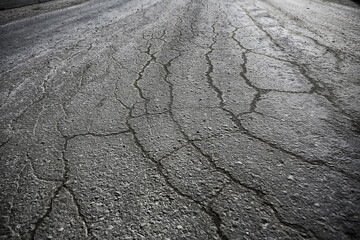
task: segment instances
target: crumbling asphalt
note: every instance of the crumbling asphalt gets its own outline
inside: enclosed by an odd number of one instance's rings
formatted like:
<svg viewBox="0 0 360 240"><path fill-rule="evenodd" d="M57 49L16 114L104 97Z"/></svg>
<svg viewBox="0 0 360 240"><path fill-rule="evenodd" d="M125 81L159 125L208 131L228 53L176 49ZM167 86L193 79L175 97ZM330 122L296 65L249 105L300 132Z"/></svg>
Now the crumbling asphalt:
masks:
<svg viewBox="0 0 360 240"><path fill-rule="evenodd" d="M306 0L206 0L111 0L107 1L93 0L79 5L8 23L0 27L0 90L0 154L1 158L0 179L0 239L360 239L360 234L360 108L360 20L360 9L353 4L340 5L336 1Z"/></svg>

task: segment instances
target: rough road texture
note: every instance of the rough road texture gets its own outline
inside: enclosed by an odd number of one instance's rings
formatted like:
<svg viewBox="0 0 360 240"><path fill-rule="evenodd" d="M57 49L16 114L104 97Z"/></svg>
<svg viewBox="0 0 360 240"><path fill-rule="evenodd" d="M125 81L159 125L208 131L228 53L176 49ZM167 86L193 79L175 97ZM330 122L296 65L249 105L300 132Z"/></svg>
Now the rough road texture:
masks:
<svg viewBox="0 0 360 240"><path fill-rule="evenodd" d="M360 12L358 7L319 0L132 0L94 1L0 26L1 62L0 118L1 122L0 149L1 239L325 239L360 239L360 139L359 135L360 103Z"/></svg>
<svg viewBox="0 0 360 240"><path fill-rule="evenodd" d="M21 7L10 9L2 10L0 13L0 25L4 25L6 24L14 21L32 17L48 12L66 8L79 4L80 4L85 2L89 0L51 0L49 1L37 4L28 5L28 6Z"/></svg>

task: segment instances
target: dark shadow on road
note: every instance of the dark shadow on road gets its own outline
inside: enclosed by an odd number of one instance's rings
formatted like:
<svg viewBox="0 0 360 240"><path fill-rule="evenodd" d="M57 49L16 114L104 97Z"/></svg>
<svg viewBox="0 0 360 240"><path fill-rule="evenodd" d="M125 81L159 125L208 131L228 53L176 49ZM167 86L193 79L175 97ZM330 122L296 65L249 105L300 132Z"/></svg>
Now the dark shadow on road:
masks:
<svg viewBox="0 0 360 240"><path fill-rule="evenodd" d="M0 25L4 25L16 21L32 17L49 12L67 8L87 2L88 0L54 0L50 1L41 3L36 3L24 6L15 7L10 9L0 8Z"/></svg>

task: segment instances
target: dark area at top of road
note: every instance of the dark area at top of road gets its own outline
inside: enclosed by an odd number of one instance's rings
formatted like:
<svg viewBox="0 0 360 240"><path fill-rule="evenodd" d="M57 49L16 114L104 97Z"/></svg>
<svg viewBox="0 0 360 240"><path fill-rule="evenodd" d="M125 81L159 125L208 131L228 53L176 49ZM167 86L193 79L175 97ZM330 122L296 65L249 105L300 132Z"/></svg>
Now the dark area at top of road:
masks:
<svg viewBox="0 0 360 240"><path fill-rule="evenodd" d="M0 10L4 10L9 9L16 8L28 5L43 3L46 2L51 1L53 0L3 0L1 1L0 2Z"/></svg>
<svg viewBox="0 0 360 240"><path fill-rule="evenodd" d="M32 17L42 14L62 9L81 4L89 0L51 0L49 1L40 1L40 3L34 3L29 5L4 9L2 5L0 5L0 12L1 10L0 19L0 25L4 25L16 21Z"/></svg>
<svg viewBox="0 0 360 240"><path fill-rule="evenodd" d="M76 5L89 1L90 0L2 0L0 3L0 10L2 13L0 17L0 25L3 25L15 21L35 16L49 12L58 10L62 9ZM360 0L322 0L326 1L351 7L356 8L360 8Z"/></svg>
<svg viewBox="0 0 360 240"><path fill-rule="evenodd" d="M360 6L360 1L358 0L323 0L326 1L331 2L344 5L347 6L359 8Z"/></svg>

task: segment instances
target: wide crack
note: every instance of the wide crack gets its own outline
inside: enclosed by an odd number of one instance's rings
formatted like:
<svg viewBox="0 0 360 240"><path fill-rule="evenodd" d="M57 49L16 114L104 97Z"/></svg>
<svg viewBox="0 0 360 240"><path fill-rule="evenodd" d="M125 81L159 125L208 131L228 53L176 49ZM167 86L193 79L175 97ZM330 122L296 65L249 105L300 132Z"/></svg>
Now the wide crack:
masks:
<svg viewBox="0 0 360 240"><path fill-rule="evenodd" d="M239 40L235 36L237 30L238 32L238 28L231 23L229 19L227 19L229 25L233 27L231 39L236 42L239 47L245 51L242 54L243 64L241 64L241 69L240 76L244 79L248 86L252 87L256 91L256 95L250 105L250 111L238 115L235 122L239 128L243 130L245 134L266 144L273 148L296 158L297 159L312 165L320 166L328 168L328 169L339 173L358 182L359 180L356 175L348 172L340 168L330 164L321 159L308 159L298 154L294 153L279 146L278 144L272 143L258 136L250 131L244 127L241 122L238 118L241 115L252 113L257 113L263 116L263 114L256 111L256 106L262 95L275 90L268 90L259 88L253 85L246 75L247 71L246 65L247 63L247 59L246 54L251 52L255 54L261 54L253 51L244 47ZM321 93L324 91L324 87L320 86L313 78L308 75L308 71L305 65L298 63L294 61L262 54L266 56L274 59L292 64L298 67L301 73L313 86L309 93L309 94L316 93L324 97L331 103L329 97L325 94ZM247 15L248 13L240 6ZM345 112L339 111L346 116ZM253 22L256 20L251 18ZM261 28L262 31L266 31L264 30ZM284 91L290 93L290 92Z"/></svg>
<svg viewBox="0 0 360 240"><path fill-rule="evenodd" d="M322 96L344 116L351 119L353 125L357 127L356 119L348 113L335 101L335 97L333 91L328 87L323 84L320 85L314 78L310 76L310 71L306 64L282 59L278 59L271 56L266 56L282 61L287 62L296 66L299 68L300 72L313 86L313 87L309 93L316 93ZM234 0L234 3L240 7L240 8L251 20L269 39L272 43L282 51L288 53L285 48L274 39L268 31L263 28L259 22L252 16L249 11L244 8L240 3ZM312 40L316 44L324 48L334 56L337 61L337 67L342 60L339 52L321 43L317 40L313 38L306 36L308 38ZM260 54L255 52L254 52L256 54ZM293 57L296 59L296 56ZM291 53L288 54L292 55ZM230 21L229 22L231 25Z"/></svg>
<svg viewBox="0 0 360 240"><path fill-rule="evenodd" d="M217 171L220 172L233 182L249 190L254 193L258 198L260 203L271 208L273 212L279 223L280 223L300 233L304 236L308 236L307 235L308 230L300 225L289 223L282 218L278 213L276 209L271 202L266 199L266 194L260 189L252 187L240 181L234 177L230 172L223 168L217 166L216 162L212 158L211 156L203 152L202 149L195 144L187 138L200 154L204 156ZM223 110L231 115L231 119L236 126L241 130L241 132L251 137L253 137L242 125L240 121L235 114L225 108L224 100L222 96L223 94L221 90L215 85L211 75L213 71L213 65L209 56L214 50L213 46L216 42L216 39L218 35L215 30L215 26L216 22L212 23L213 37L213 42L209 47L209 51L205 55L206 60L208 65L208 69L205 74L208 82L210 86L214 91L220 101L219 105ZM242 71L240 74L250 86L256 89L257 93L254 98L251 104L251 108L254 112L256 105L256 103L260 97L261 91L251 85L245 74L247 73L246 66L246 53L242 53L242 57L244 57L242 67L241 65Z"/></svg>
<svg viewBox="0 0 360 240"><path fill-rule="evenodd" d="M183 193L180 189L176 187L165 173L164 167L161 160L169 156L181 148L176 149L159 160L155 160L149 153L141 143L137 136L136 131L132 127L130 123L132 112L134 106L130 109L130 113L127 122L127 124L133 136L135 144L136 144L147 159L154 163L158 172L163 178L168 186L172 189L179 195L197 204L203 212L207 214L212 220L217 229L217 233L221 239L226 240L228 239L221 229L222 221L218 213L211 208L211 207L206 205L202 202L193 198L190 194ZM170 117L186 140L187 143L192 145L196 149L196 145L189 138L176 120L173 114L173 84L168 79L171 73L169 69L171 66L172 62L179 58L181 55L181 51L176 49L171 49L178 52L178 55L171 59L169 61L162 65L165 71L165 75L163 79L168 85L170 90L169 113ZM141 89L136 83L136 86L141 97L143 98ZM180 35L177 42L179 43L182 35ZM136 82L143 76L139 74L139 76ZM148 54L150 54L150 48L148 48ZM218 191L217 194L221 194L221 191ZM149 61L152 59L156 59L153 57ZM194 31L194 29L191 30Z"/></svg>

